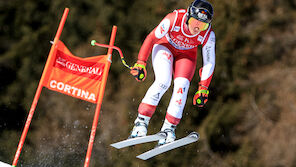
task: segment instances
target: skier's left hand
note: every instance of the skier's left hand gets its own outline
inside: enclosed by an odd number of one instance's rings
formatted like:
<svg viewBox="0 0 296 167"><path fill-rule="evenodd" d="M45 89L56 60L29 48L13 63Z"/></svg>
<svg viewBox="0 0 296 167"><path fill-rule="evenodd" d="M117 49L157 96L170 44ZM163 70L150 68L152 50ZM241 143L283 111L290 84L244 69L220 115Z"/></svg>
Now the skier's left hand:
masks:
<svg viewBox="0 0 296 167"><path fill-rule="evenodd" d="M135 78L138 82L144 81L146 77L147 73L146 68L146 62L140 60L139 59L132 68L130 72Z"/></svg>
<svg viewBox="0 0 296 167"><path fill-rule="evenodd" d="M200 85L197 92L196 92L194 97L193 100L193 104L198 106L199 107L203 107L206 103L208 101L208 97L209 91L207 87L202 85Z"/></svg>

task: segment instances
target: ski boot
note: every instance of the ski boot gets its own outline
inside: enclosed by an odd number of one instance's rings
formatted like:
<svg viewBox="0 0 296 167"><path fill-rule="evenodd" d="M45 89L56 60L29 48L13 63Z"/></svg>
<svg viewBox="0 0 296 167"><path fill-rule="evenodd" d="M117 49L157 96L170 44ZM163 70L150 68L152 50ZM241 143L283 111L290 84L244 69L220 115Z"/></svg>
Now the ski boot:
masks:
<svg viewBox="0 0 296 167"><path fill-rule="evenodd" d="M134 126L130 136L128 137L131 138L140 137L148 135L147 134L147 130L150 118L151 117L149 117L139 114L135 121L134 122Z"/></svg>
<svg viewBox="0 0 296 167"><path fill-rule="evenodd" d="M176 127L177 126L170 123L166 120L165 121L162 128L161 127L161 132L164 132L166 134L166 138L164 139L159 140L157 147L158 147L165 144L173 142L176 138L175 131Z"/></svg>

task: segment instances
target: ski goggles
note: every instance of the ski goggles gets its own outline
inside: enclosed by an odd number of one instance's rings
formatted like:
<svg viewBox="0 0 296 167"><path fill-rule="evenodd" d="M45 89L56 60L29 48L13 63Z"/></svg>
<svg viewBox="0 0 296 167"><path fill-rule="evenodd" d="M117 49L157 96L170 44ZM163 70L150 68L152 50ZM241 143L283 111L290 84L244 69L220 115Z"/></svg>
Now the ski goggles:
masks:
<svg viewBox="0 0 296 167"><path fill-rule="evenodd" d="M205 30L209 27L209 23L206 23L198 20L192 17L190 17L188 21L189 24L193 27L198 27L200 31L204 31Z"/></svg>
<svg viewBox="0 0 296 167"><path fill-rule="evenodd" d="M198 20L206 23L210 23L212 19L213 16L212 15L208 10L202 8L190 7L189 10L189 16L193 17Z"/></svg>

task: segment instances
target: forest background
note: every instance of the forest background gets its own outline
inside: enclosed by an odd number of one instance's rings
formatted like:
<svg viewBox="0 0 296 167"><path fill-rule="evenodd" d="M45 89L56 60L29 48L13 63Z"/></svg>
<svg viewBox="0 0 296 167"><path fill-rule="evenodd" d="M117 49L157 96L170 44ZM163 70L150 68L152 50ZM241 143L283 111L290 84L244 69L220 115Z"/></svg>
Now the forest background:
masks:
<svg viewBox="0 0 296 167"><path fill-rule="evenodd" d="M161 155L147 161L137 160L135 156L154 147L155 143L117 150L108 145L127 138L137 115L137 107L154 78L150 59L148 63L148 76L145 82L139 84L122 65L118 55L114 54L103 103L90 166L119 167L146 167L150 166L167 167L187 167L191 166L212 167L296 167L296 50L296 0L249 0L245 1L233 0L210 0L214 8L214 19L212 24L216 35L216 66L213 79L210 86L209 100L205 108L199 109L192 105L192 98L197 88L199 77L197 72L192 82L182 120L176 131L177 137L182 137L193 131L197 131L202 135L199 142ZM115 44L122 49L129 64L134 64L139 49L146 36L162 19L166 14L176 9L187 8L191 1L165 0L142 1L138 0L55 0L51 1L37 0L1 0L0 5L0 151L0 160L8 163L13 160L14 154L48 54L65 6L70 10L61 39L75 55L82 57L94 56L106 53L106 49L90 47L90 40L95 39L101 43L108 43L112 27L117 24L118 28ZM58 93L50 91L44 87L20 158L18 166L69 167L83 166L91 126L94 114L95 105ZM163 98L149 126L149 135L159 131L163 121L172 91L171 87ZM203 65L200 51L197 69Z"/></svg>

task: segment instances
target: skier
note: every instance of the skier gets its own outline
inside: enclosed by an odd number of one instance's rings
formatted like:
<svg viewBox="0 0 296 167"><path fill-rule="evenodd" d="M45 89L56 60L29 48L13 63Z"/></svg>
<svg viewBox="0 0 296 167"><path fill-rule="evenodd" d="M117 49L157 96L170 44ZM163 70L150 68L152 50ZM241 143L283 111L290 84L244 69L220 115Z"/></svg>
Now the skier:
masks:
<svg viewBox="0 0 296 167"><path fill-rule="evenodd" d="M201 79L199 83L198 90L193 98L193 104L199 107L203 107L208 100L208 88L211 81L215 65L215 35L212 28L211 23L213 15L213 9L211 4L206 0L196 0L186 9L180 9L168 14L161 22L146 38L139 52L137 61L130 71L137 81L144 81L147 75L146 68L146 62L152 50L152 62L155 75L155 80L146 93L138 108L138 116L134 122L135 124L131 133L130 138L145 136L147 133L147 129L150 119L154 113L157 106L161 98L170 86L173 77L174 84L173 93L167 111L164 123L161 130L167 134L166 139L159 140L158 145L169 143L175 140L175 130L181 119L183 111L186 101L190 83L196 70L197 56L197 46L202 45L203 66L199 71Z"/></svg>

